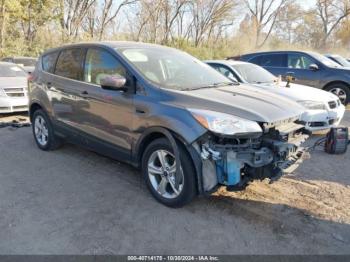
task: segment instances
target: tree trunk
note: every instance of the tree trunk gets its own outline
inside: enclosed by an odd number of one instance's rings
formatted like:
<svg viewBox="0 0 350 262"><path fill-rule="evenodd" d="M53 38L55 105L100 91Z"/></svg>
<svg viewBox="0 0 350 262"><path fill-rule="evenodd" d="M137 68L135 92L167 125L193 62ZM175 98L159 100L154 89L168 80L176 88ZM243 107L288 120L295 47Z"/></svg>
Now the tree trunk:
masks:
<svg viewBox="0 0 350 262"><path fill-rule="evenodd" d="M0 5L0 52L2 51L4 47L5 31L5 22L6 24L5 18L5 14L6 10L5 3L6 0L1 0Z"/></svg>

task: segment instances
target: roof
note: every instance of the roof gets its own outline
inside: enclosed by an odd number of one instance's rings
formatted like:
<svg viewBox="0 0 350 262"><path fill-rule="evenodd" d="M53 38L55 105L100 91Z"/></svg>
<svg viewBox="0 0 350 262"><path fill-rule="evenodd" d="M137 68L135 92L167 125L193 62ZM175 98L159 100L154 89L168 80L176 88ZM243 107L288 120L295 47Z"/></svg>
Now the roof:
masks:
<svg viewBox="0 0 350 262"><path fill-rule="evenodd" d="M252 64L247 62L242 61L232 60L206 60L202 62L209 63L214 63L221 64L229 66L248 64Z"/></svg>
<svg viewBox="0 0 350 262"><path fill-rule="evenodd" d="M164 46L155 44L139 42L131 41L96 41L94 42L83 42L70 44L66 44L58 47L49 49L44 52L45 53L46 53L61 49L62 48L77 47L92 46L90 45L97 46L102 46L111 48L115 49L122 48L155 48L171 48Z"/></svg>
<svg viewBox="0 0 350 262"><path fill-rule="evenodd" d="M294 50L276 50L272 51L263 51L255 52L251 53L243 54L237 57L244 56L255 56L264 54L281 53L303 53L312 54L315 52L310 51Z"/></svg>
<svg viewBox="0 0 350 262"><path fill-rule="evenodd" d="M38 59L36 57L32 57L20 56L8 56L6 57L1 58L4 59L9 58L14 59Z"/></svg>
<svg viewBox="0 0 350 262"><path fill-rule="evenodd" d="M326 57L342 57L340 55L336 54L325 54Z"/></svg>

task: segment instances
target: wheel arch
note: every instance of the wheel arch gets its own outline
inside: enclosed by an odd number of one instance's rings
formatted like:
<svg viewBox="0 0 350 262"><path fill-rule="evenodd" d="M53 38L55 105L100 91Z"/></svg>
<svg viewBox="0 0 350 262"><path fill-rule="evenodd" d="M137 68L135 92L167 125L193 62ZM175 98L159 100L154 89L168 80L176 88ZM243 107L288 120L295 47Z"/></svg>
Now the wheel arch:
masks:
<svg viewBox="0 0 350 262"><path fill-rule="evenodd" d="M342 84L348 87L350 92L350 84L344 81L338 80L334 80L336 81L332 81L323 86L323 88L321 89L325 90L331 86L337 84Z"/></svg>
<svg viewBox="0 0 350 262"><path fill-rule="evenodd" d="M148 145L152 143L155 140L159 138L164 138L168 139L169 132L176 142L185 149L189 156L191 160L196 172L195 176L197 187L197 192L201 193L203 192L201 174L202 176L202 164L200 160L200 157L195 148L190 144L180 135L166 128L162 127L153 127L146 130L138 140L139 141L135 144L133 157L134 161L138 168L141 168L142 157Z"/></svg>
<svg viewBox="0 0 350 262"><path fill-rule="evenodd" d="M32 122L32 118L34 114L34 112L38 110L39 109L44 110L42 106L39 102L34 102L30 105L29 110L29 114L30 122Z"/></svg>
<svg viewBox="0 0 350 262"><path fill-rule="evenodd" d="M187 147L188 144L182 136L166 128L162 127L151 127L144 131L143 133L136 143L134 147L134 157L135 161L139 164L141 161L142 156L147 146L155 140L159 138L163 138L163 137L167 138L167 133L169 132L174 138L175 139L186 147Z"/></svg>

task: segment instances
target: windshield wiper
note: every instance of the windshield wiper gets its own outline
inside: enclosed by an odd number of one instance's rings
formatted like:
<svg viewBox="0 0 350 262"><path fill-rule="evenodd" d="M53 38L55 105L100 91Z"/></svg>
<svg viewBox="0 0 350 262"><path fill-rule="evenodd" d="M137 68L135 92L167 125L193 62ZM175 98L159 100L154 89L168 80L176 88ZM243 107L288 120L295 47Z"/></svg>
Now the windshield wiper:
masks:
<svg viewBox="0 0 350 262"><path fill-rule="evenodd" d="M183 91L187 91L203 89L210 88L216 88L222 86L227 86L238 85L234 82L222 82L218 83L214 83L209 85L197 87L189 88L185 88L181 90Z"/></svg>
<svg viewBox="0 0 350 262"><path fill-rule="evenodd" d="M275 81L268 81L264 82L260 81L252 81L253 84L269 84L278 83Z"/></svg>

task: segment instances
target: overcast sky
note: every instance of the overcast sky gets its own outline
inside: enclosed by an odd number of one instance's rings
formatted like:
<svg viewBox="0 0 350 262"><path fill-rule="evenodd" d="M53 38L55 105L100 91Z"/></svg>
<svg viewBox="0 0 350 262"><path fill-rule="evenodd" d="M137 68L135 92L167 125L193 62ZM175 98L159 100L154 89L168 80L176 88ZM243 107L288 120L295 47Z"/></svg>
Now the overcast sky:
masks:
<svg viewBox="0 0 350 262"><path fill-rule="evenodd" d="M315 6L316 2L316 0L297 0L297 2L298 2L303 6L307 8L309 8Z"/></svg>

